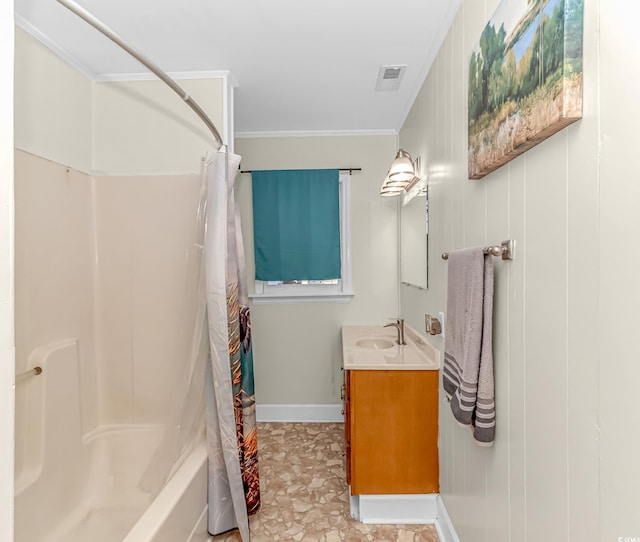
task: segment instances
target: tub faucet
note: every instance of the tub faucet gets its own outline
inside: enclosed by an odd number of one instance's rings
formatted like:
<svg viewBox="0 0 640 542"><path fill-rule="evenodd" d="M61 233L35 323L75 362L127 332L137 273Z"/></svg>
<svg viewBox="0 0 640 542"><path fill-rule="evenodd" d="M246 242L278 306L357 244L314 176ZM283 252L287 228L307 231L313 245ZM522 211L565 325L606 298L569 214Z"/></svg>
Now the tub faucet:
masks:
<svg viewBox="0 0 640 542"><path fill-rule="evenodd" d="M394 322L384 325L384 327L388 327L392 326L397 328L397 344L402 345L406 345L405 339L404 326L404 319L399 318Z"/></svg>

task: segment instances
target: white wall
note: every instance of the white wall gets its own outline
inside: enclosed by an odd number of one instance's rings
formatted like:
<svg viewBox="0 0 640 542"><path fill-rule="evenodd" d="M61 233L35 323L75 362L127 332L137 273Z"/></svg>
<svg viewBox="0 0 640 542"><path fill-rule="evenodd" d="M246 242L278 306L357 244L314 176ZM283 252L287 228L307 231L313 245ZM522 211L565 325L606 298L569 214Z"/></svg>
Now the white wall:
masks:
<svg viewBox="0 0 640 542"><path fill-rule="evenodd" d="M14 331L13 233L14 229L13 176L13 57L14 53L13 10L13 2L0 2L0 71L3 75L0 80L0 327L0 539L9 541L13 540L13 499L14 475L13 470L14 460L13 439L14 417Z"/></svg>
<svg viewBox="0 0 640 542"><path fill-rule="evenodd" d="M640 318L638 314L640 295L638 280L640 273L640 252L636 240L640 234L640 215L637 204L640 200L640 188L636 169L638 148L637 127L640 122L640 109L636 103L640 89L640 73L633 67L638 65L637 27L634 23L640 15L640 6L619 0L601 0L599 4L600 14L600 116L600 161L596 165L599 170L599 230L598 254L590 253L589 265L598 267L600 275L598 294L598 329L589 343L597 340L600 364L598 370L600 445L602 540L610 540L622 536L640 537L640 464L637 453L640 448L640 432L636 423L629 423L638 411L638 393L636 385L640 380L640 365L635 354Z"/></svg>
<svg viewBox="0 0 640 542"><path fill-rule="evenodd" d="M17 148L84 172L91 172L93 131L92 110L92 82L64 62L23 30L16 26L15 61L15 144Z"/></svg>
<svg viewBox="0 0 640 542"><path fill-rule="evenodd" d="M93 83L94 97L94 159L91 170L100 173L127 175L162 173L162 174L199 173L201 164L200 159L209 151L214 149L214 139L204 124L176 94L160 81L156 80ZM225 81L218 78L176 81L206 112L223 135L223 97Z"/></svg>
<svg viewBox="0 0 640 542"><path fill-rule="evenodd" d="M15 154L15 187L16 215L15 219L16 255L15 270L16 304L15 313L16 371L21 372L32 366L28 360L35 349L57 341L77 338L79 342L79 356L82 361L81 375L83 407L82 420L85 432L97 424L95 398L97 391L96 380L94 315L95 311L94 278L96 254L94 219L93 182L90 176L64 166L18 150ZM19 473L24 447L31 445L26 440L26 424L23 417L29 412L27 383L19 383L16 388L16 465Z"/></svg>
<svg viewBox="0 0 640 542"><path fill-rule="evenodd" d="M640 535L639 463L640 433L630 421L631 412L637 412L635 383L640 379L640 367L634 360L638 297L637 281L640 252L631 242L640 232L640 215L635 211L640 189L633 168L640 110L634 103L640 87L639 76L622 57L635 60L633 19L639 9L619 2L585 2L584 59L584 118L481 180L467 181L466 121L468 56L499 0L465 0L400 134L400 145L414 155L421 154L430 173L430 252L429 291L402 287L403 315L416 326L421 325L425 314L446 310L446 263L440 257L441 252L468 246L494 244L511 237L517 242L514 262L495 260L496 278L494 333L497 417L496 441L492 449L481 449L472 442L469 431L457 426L441 393L440 431L441 493L461 539L465 542L607 541Z"/></svg>
<svg viewBox="0 0 640 542"><path fill-rule="evenodd" d="M99 424L136 423L161 423L169 419L176 404L176 396L185 392L184 371L191 361L189 357L197 308L196 294L200 269L197 265L201 249L197 247L196 226L201 180L200 175L167 175L96 177L95 182L95 198L96 244L99 261L94 282L96 303L95 323Z"/></svg>
<svg viewBox="0 0 640 542"><path fill-rule="evenodd" d="M15 73L15 147L33 154L87 173L125 175L199 173L202 156L214 147L213 137L199 118L179 97L162 82L156 79L118 82L93 82L71 67L22 29L16 27ZM197 101L217 126L224 139L228 140L227 132L231 126L224 102L233 98L225 74L216 77L176 81L180 86Z"/></svg>
<svg viewBox="0 0 640 542"><path fill-rule="evenodd" d="M252 305L256 399L257 404L335 404L340 402L342 352L340 331L342 325L386 323L389 317L397 316L397 235L396 202L391 199L378 197L380 186L396 150L396 136L362 136L358 137L309 137L236 139L236 152L242 156L242 169L276 169L361 167L363 171L354 173L351 180L353 288L355 296L349 304ZM251 176L244 174L237 181L249 282L255 278L251 201Z"/></svg>

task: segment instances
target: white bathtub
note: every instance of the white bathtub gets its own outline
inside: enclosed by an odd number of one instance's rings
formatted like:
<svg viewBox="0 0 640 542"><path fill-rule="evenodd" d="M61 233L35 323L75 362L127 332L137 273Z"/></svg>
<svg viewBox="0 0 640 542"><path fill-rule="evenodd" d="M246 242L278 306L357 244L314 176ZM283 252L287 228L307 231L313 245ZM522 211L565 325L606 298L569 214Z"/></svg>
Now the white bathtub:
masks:
<svg viewBox="0 0 640 542"><path fill-rule="evenodd" d="M173 542L203 542L209 539L206 527L207 455L204 440L193 445L155 499L138 485L162 438L162 425L120 425L99 427L88 435L81 434L78 382L77 343L71 340L44 347L35 352L32 360L43 368L43 374L16 385L16 402L30 405L17 419L22 437L15 487L15 542Z"/></svg>

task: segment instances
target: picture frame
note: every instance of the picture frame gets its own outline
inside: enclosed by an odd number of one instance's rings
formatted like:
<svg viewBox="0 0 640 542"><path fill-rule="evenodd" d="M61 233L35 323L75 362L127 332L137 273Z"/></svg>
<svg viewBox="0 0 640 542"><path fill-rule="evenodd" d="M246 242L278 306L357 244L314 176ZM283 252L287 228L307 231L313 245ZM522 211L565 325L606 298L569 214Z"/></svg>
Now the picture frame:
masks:
<svg viewBox="0 0 640 542"><path fill-rule="evenodd" d="M503 0L483 30L477 45L470 54L468 75L468 174L470 179L480 179L547 138L582 117L583 73L583 0Z"/></svg>

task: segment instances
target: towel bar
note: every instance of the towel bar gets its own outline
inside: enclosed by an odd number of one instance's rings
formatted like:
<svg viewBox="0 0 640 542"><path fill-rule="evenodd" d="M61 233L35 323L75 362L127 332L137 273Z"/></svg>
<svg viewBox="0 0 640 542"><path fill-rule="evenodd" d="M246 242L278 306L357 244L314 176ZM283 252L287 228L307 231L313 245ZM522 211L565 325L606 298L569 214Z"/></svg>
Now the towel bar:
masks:
<svg viewBox="0 0 640 542"><path fill-rule="evenodd" d="M503 260L514 260L514 252L515 244L514 240L506 240L502 241L501 245L489 246L484 248L484 254L490 254L493 256L501 256ZM450 254L446 252L441 255L443 260L448 260Z"/></svg>

